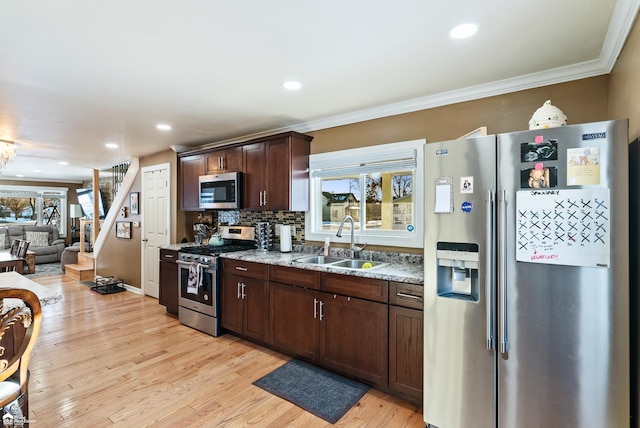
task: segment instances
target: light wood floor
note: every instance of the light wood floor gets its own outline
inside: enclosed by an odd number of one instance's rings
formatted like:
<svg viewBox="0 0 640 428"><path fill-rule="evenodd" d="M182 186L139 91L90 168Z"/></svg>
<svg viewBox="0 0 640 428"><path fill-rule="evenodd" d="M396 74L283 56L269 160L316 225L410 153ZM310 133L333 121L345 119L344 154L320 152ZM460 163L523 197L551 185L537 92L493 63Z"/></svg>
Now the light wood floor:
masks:
<svg viewBox="0 0 640 428"><path fill-rule="evenodd" d="M221 337L215 338L181 325L176 318L167 315L156 299L125 292L103 296L91 291L87 286L63 276L34 278L42 285L59 290L65 297L61 302L43 307L43 324L30 364L31 375L29 391L31 428L62 427L221 427L253 426L258 427L323 427L332 425L286 401L250 384L290 359L286 356L227 334ZM415 405L371 388L366 394L335 426L344 427L424 427L421 409Z"/></svg>

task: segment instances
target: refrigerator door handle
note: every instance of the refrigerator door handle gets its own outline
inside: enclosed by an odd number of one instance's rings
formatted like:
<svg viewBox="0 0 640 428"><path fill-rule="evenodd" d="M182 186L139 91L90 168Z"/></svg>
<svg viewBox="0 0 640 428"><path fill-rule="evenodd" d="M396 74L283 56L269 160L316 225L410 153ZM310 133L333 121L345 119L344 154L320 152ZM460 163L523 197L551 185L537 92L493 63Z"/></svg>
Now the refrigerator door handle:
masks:
<svg viewBox="0 0 640 428"><path fill-rule="evenodd" d="M486 316L486 345L488 351L494 348L494 302L493 287L494 271L494 241L493 237L494 233L493 227L494 221L493 217L494 195L492 190L487 190L485 196L485 219L486 223L485 230L485 241L486 265L485 282Z"/></svg>
<svg viewBox="0 0 640 428"><path fill-rule="evenodd" d="M499 196L499 216L498 220L499 224L498 231L498 261L499 265L498 274L498 304L499 318L498 322L499 326L499 352L506 355L508 351L507 322L506 303L506 262L507 216L507 209L506 190L501 190Z"/></svg>

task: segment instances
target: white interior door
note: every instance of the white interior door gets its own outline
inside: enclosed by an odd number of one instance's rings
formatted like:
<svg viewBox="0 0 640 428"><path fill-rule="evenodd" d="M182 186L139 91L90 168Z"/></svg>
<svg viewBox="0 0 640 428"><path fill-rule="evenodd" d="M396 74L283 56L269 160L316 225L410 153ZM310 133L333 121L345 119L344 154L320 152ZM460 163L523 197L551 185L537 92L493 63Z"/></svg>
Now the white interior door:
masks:
<svg viewBox="0 0 640 428"><path fill-rule="evenodd" d="M142 214L142 233L143 237L142 248L142 260L143 266L142 275L143 293L152 297L159 298L159 246L169 245L169 227L170 223L169 206L170 201L169 182L169 163L142 168L142 175L141 206Z"/></svg>

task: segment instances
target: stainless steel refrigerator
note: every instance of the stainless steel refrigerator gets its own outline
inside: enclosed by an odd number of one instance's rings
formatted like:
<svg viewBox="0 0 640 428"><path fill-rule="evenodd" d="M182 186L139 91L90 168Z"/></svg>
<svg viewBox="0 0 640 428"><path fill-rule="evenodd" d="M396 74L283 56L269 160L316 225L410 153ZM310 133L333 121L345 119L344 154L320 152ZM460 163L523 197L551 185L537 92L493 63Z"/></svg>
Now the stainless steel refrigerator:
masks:
<svg viewBox="0 0 640 428"><path fill-rule="evenodd" d="M425 195L424 416L425 424L440 428L629 427L630 421L629 198L628 153L628 120L618 120L426 144L425 149Z"/></svg>

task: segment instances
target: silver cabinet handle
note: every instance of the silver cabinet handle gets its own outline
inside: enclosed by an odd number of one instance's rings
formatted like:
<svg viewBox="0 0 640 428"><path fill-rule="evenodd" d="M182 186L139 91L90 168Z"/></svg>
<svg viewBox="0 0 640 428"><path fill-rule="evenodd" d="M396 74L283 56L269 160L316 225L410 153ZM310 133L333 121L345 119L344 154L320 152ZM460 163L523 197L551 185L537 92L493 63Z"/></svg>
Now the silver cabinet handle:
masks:
<svg viewBox="0 0 640 428"><path fill-rule="evenodd" d="M245 291L246 287L246 284L244 283L242 283L242 299L245 299L246 295Z"/></svg>
<svg viewBox="0 0 640 428"><path fill-rule="evenodd" d="M317 306L318 300L314 298L314 303L313 316L315 320L317 317Z"/></svg>
<svg viewBox="0 0 640 428"><path fill-rule="evenodd" d="M264 204L262 205L266 206L267 204L267 192L265 189L264 194Z"/></svg>
<svg viewBox="0 0 640 428"><path fill-rule="evenodd" d="M411 295L409 294L398 292L396 294L397 297L407 298L417 300L419 300L423 297L421 296Z"/></svg>
<svg viewBox="0 0 640 428"><path fill-rule="evenodd" d="M319 301L320 310L319 317L319 318L321 322L324 316L323 312L323 308L324 304L323 301Z"/></svg>
<svg viewBox="0 0 640 428"><path fill-rule="evenodd" d="M249 268L238 266L236 266L235 269L241 271L247 271L248 269Z"/></svg>
<svg viewBox="0 0 640 428"><path fill-rule="evenodd" d="M506 287L506 246L504 245L507 235L507 224L506 226L507 208L506 191L502 190L499 197L499 210L498 249L498 259L500 265L498 271L498 293L499 327L500 337L499 352L503 354L508 353L508 332L507 328Z"/></svg>
<svg viewBox="0 0 640 428"><path fill-rule="evenodd" d="M240 299L241 297L240 289L241 285L241 283L239 282L237 282L237 298Z"/></svg>
<svg viewBox="0 0 640 428"><path fill-rule="evenodd" d="M485 288L486 310L486 348L491 351L494 347L494 306L493 284L494 278L494 256L493 258L494 251L493 228L494 196L492 190L487 190L485 194L485 255L486 262L485 275Z"/></svg>

